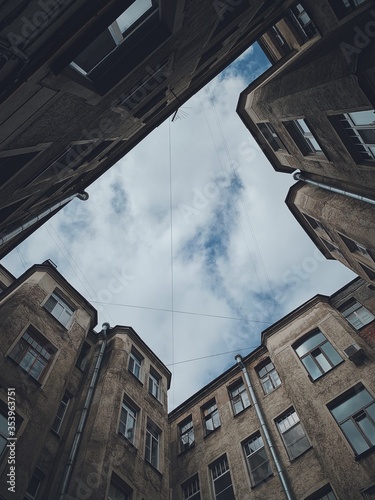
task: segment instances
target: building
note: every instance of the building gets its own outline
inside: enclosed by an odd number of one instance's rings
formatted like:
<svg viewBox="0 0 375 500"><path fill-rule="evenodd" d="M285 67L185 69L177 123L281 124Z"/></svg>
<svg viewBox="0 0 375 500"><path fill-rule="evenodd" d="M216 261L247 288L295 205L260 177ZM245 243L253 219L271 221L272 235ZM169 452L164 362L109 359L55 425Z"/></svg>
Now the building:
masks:
<svg viewBox="0 0 375 500"><path fill-rule="evenodd" d="M375 86L374 73L374 42L375 10L373 1L319 0L307 0L295 4L268 30L263 33L259 42L271 62L271 67L240 94L237 112L260 146L276 172L293 173L298 181L291 189L286 200L288 207L313 241L328 259L337 259L370 283L375 283L375 182L373 170L375 164L374 133Z"/></svg>
<svg viewBox="0 0 375 500"><path fill-rule="evenodd" d="M225 2L192 0L75 0L16 0L1 6L0 17L0 259L75 196L85 199L84 189L112 166L169 116L174 115L185 102L246 49L279 16L292 0L229 0Z"/></svg>
<svg viewBox="0 0 375 500"><path fill-rule="evenodd" d="M0 296L0 498L36 500L74 499L113 500L281 499L310 500L373 499L375 491L375 293L362 279L357 278L330 297L317 295L262 333L262 344L167 415L167 393L172 374L131 327L105 325L96 333L96 311L61 275L50 260L29 269L17 279L1 266L0 278L3 290Z"/></svg>

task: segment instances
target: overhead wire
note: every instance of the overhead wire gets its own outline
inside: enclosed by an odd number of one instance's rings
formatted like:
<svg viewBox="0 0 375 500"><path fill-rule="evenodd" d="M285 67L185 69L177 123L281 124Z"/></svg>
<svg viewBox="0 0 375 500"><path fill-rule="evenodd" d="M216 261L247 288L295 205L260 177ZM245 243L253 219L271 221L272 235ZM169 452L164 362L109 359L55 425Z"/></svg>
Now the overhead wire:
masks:
<svg viewBox="0 0 375 500"><path fill-rule="evenodd" d="M204 359L230 354L237 353L241 351L251 351L257 346L250 346L252 347L243 348L231 351L227 351L204 356L196 358L192 358L185 360L172 363L168 364L166 364L167 367L170 366L187 363Z"/></svg>

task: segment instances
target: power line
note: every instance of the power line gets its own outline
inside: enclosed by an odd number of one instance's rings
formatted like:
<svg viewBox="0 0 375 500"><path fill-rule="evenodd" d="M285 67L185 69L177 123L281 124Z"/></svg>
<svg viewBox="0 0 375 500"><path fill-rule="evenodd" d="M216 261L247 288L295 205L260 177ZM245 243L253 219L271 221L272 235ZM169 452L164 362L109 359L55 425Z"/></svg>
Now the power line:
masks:
<svg viewBox="0 0 375 500"><path fill-rule="evenodd" d="M123 304L108 302L94 301L90 301L94 304L96 303L104 305L109 305L121 307L137 308L141 309L159 311L174 313L181 314L192 315L205 317L209 317L221 319L226 319L238 321L242 321L252 323L257 323L270 325L273 322L267 321L253 320L244 318L232 317L228 316L200 313L187 311L175 310L164 308L160 308L144 306L127 304Z"/></svg>
<svg viewBox="0 0 375 500"><path fill-rule="evenodd" d="M224 355L229 354L237 353L241 351L250 351L254 349L256 347L251 347L245 348L234 350L235 351L230 351L214 354L201 357L197 358L192 358L187 360L175 362L170 364L166 364L166 366L170 366L180 364L196 361L200 360Z"/></svg>

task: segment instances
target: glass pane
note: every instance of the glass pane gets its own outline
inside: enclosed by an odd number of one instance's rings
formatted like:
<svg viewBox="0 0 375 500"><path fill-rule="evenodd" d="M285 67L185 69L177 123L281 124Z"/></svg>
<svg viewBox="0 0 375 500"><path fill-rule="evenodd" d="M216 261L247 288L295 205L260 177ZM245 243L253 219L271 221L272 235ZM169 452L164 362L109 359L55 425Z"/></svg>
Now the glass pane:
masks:
<svg viewBox="0 0 375 500"><path fill-rule="evenodd" d="M311 132L307 125L303 119L299 119L295 121L297 121L297 122L305 133L307 133L311 134Z"/></svg>
<svg viewBox="0 0 375 500"><path fill-rule="evenodd" d="M57 303L56 304L52 312L53 315L57 318L59 318L64 309L63 308L61 304Z"/></svg>
<svg viewBox="0 0 375 500"><path fill-rule="evenodd" d="M305 435L303 438L296 442L291 446L288 448L289 452L291 458L295 458L301 454L310 447L310 443Z"/></svg>
<svg viewBox="0 0 375 500"><path fill-rule="evenodd" d="M263 385L265 393L267 394L273 391L273 386L270 380L268 378L263 380Z"/></svg>
<svg viewBox="0 0 375 500"><path fill-rule="evenodd" d="M302 359L302 362L306 368L308 372L312 378L314 380L321 376L322 372L318 367L314 361L311 356L306 356L306 357Z"/></svg>
<svg viewBox="0 0 375 500"><path fill-rule="evenodd" d="M358 425L359 425L363 432L371 443L373 445L375 445L375 429L374 425L367 416L365 416L359 420L357 420Z"/></svg>
<svg viewBox="0 0 375 500"><path fill-rule="evenodd" d="M342 358L341 357L329 342L327 342L321 346L322 351L323 351L334 366L338 365L342 360Z"/></svg>
<svg viewBox="0 0 375 500"><path fill-rule="evenodd" d="M362 388L362 389L351 397L334 408L331 412L336 420L340 422L347 418L349 416L355 413L360 409L364 407L369 403L373 401L372 397L370 395L366 389Z"/></svg>
<svg viewBox="0 0 375 500"><path fill-rule="evenodd" d="M322 150L320 146L316 140L313 136L309 136L307 140L315 151L319 152L323 151Z"/></svg>
<svg viewBox="0 0 375 500"><path fill-rule="evenodd" d="M229 471L220 476L216 479L215 480L215 493L219 493L226 489L227 487L231 485L231 477Z"/></svg>
<svg viewBox="0 0 375 500"><path fill-rule="evenodd" d="M375 124L375 115L374 110L366 110L368 111L353 112L349 113L349 115L353 121L354 125L364 125Z"/></svg>
<svg viewBox="0 0 375 500"><path fill-rule="evenodd" d="M341 427L346 437L353 447L356 453L359 454L367 450L369 446L351 419L341 425Z"/></svg>
<svg viewBox="0 0 375 500"><path fill-rule="evenodd" d="M31 375L38 380L39 380L45 366L45 365L41 360L37 360L29 372L30 374Z"/></svg>
<svg viewBox="0 0 375 500"><path fill-rule="evenodd" d="M375 130L371 129L358 129L358 133L359 133L363 140L366 144L375 144Z"/></svg>
<svg viewBox="0 0 375 500"><path fill-rule="evenodd" d="M366 412L371 416L374 422L375 422L375 403L372 404L366 408Z"/></svg>
<svg viewBox="0 0 375 500"><path fill-rule="evenodd" d="M275 388L281 385L281 381L276 370L272 370L274 371L270 372L270 377L272 380L275 387Z"/></svg>
<svg viewBox="0 0 375 500"><path fill-rule="evenodd" d="M88 73L108 55L116 46L116 44L111 34L108 29L104 30L89 46L84 49L74 61L78 66Z"/></svg>
<svg viewBox="0 0 375 500"><path fill-rule="evenodd" d="M323 373L327 372L332 368L330 364L320 350L319 351L315 357L315 358L322 369Z"/></svg>
<svg viewBox="0 0 375 500"><path fill-rule="evenodd" d="M300 345L296 350L297 353L299 357L300 357L312 350L315 347L326 340L324 336L321 332L317 332L317 333L309 338Z"/></svg>
<svg viewBox="0 0 375 500"><path fill-rule="evenodd" d="M213 416L213 420L215 428L219 427L220 425L220 421L219 414L216 412Z"/></svg>
<svg viewBox="0 0 375 500"><path fill-rule="evenodd" d="M152 0L137 0L117 19L121 32L123 33L141 17L146 11L152 7Z"/></svg>

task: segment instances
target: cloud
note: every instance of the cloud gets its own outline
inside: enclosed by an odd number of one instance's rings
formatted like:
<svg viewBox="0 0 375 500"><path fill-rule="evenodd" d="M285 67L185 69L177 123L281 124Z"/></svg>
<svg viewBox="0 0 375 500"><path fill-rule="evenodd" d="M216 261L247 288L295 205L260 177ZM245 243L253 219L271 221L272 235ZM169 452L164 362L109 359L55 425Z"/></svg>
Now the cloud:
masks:
<svg viewBox="0 0 375 500"><path fill-rule="evenodd" d="M20 257L29 265L51 258L71 284L99 308L99 321L132 326L174 374L169 398L171 410L234 362L234 353L216 356L223 352L254 348L259 345L262 330L317 293L330 294L355 276L339 263L324 260L287 208L284 201L289 188L294 182L291 176L275 172L235 112L239 94L266 64L255 47L183 106L185 117L159 126L129 154L87 189L90 195L89 201L75 200L2 261L16 276L25 270ZM196 358L204 359L181 363Z"/></svg>

